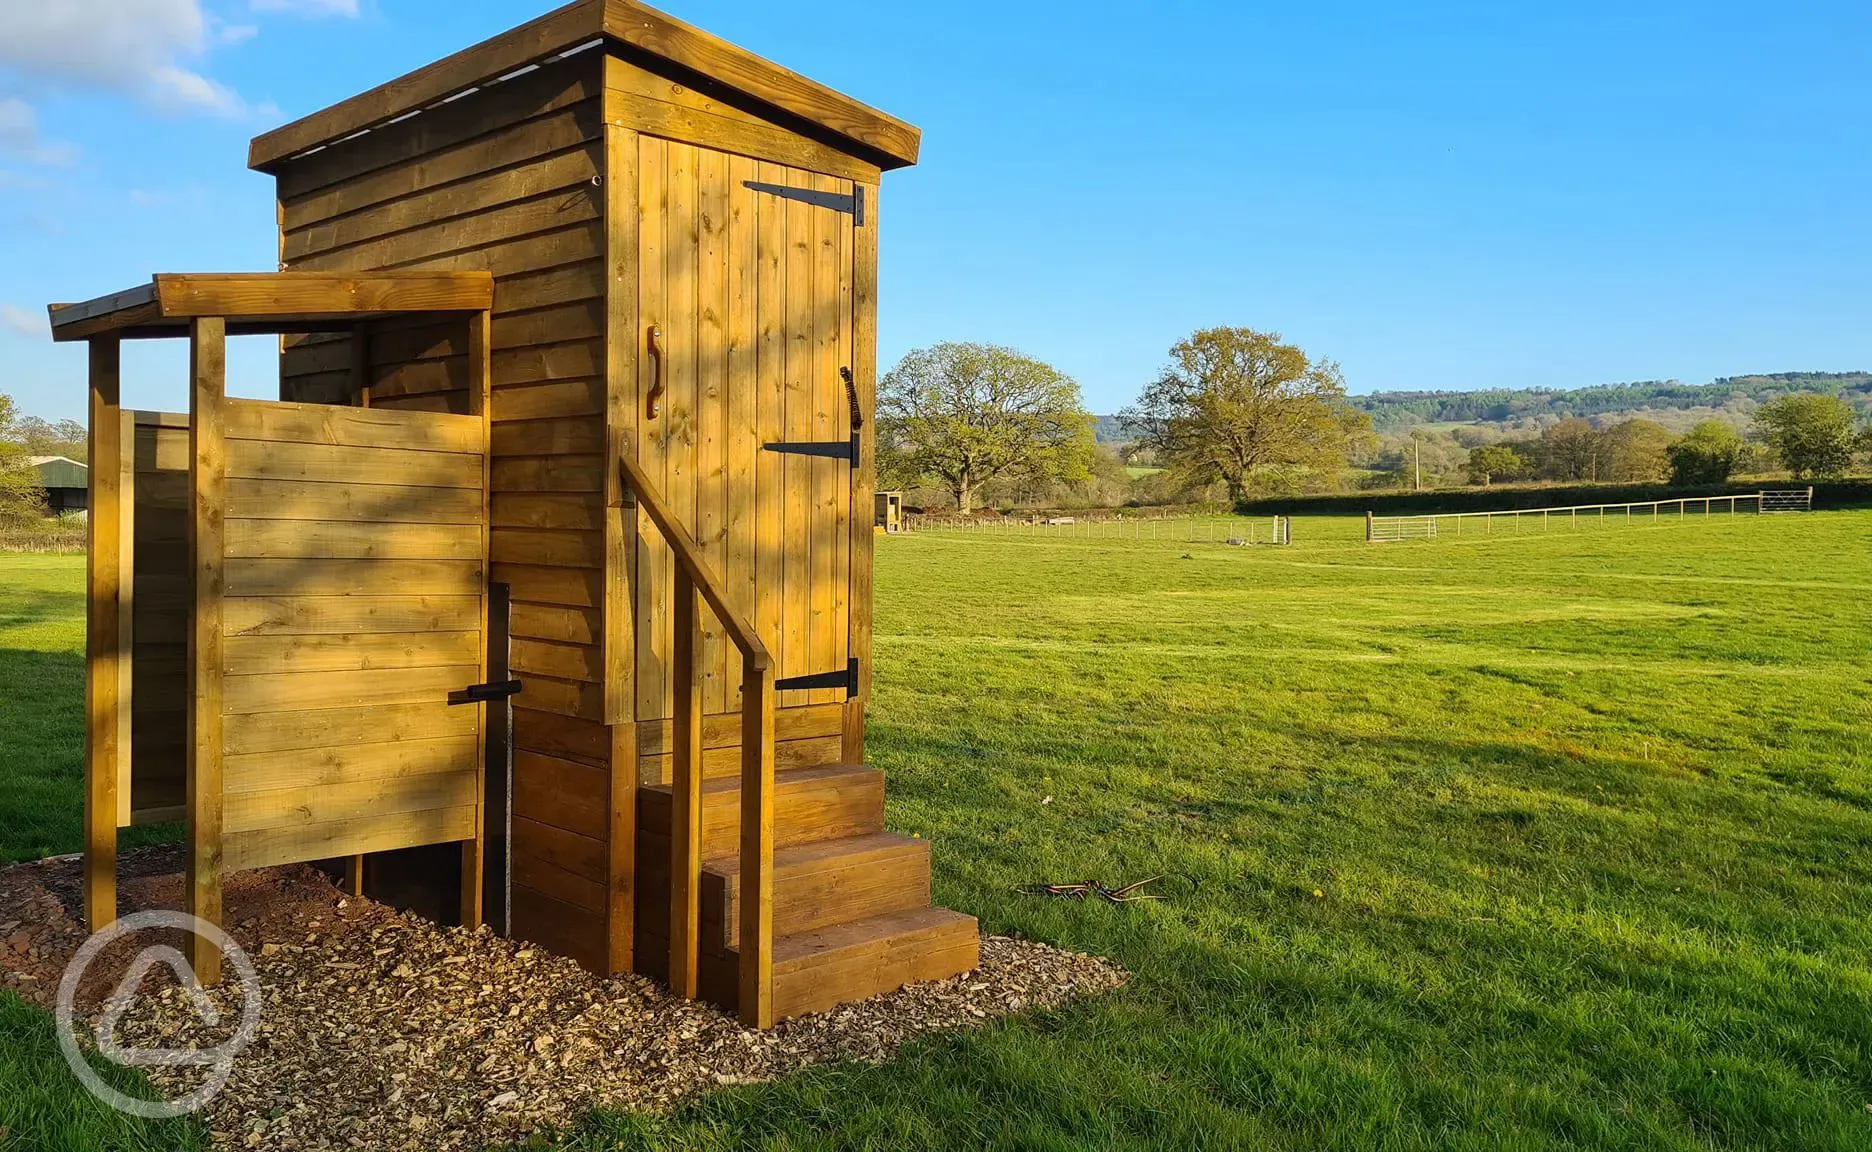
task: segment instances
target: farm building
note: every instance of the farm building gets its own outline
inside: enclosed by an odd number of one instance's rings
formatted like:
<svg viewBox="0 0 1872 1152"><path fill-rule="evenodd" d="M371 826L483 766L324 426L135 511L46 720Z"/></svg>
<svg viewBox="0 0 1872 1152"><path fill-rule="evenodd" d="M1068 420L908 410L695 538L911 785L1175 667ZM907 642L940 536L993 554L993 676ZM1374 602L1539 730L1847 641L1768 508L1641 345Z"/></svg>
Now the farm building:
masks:
<svg viewBox="0 0 1872 1152"><path fill-rule="evenodd" d="M88 837L93 921L112 915L106 860L118 825L185 812L191 824L191 901L216 914L220 870L308 859L350 859L354 876L394 888L402 849L459 844L460 917L506 919L513 933L605 973L640 970L763 1024L975 966L978 936L972 918L931 906L929 844L883 831L883 778L863 761L870 658L878 186L883 172L916 162L917 129L655 11L626 0L586 0L254 140L249 163L278 183L281 273L248 277L160 277L146 288L53 312L56 338L92 342L94 429L102 430L92 532L129 557L93 552ZM116 410L115 341L145 335L187 335L196 349L190 414L125 416ZM220 340L240 331L283 334L280 402L229 401L221 394ZM512 663L511 792L501 770L502 656Z"/></svg>
<svg viewBox="0 0 1872 1152"><path fill-rule="evenodd" d="M86 465L62 456L37 456L28 458L28 464L32 466L45 493L48 511L54 515L86 509L88 481Z"/></svg>

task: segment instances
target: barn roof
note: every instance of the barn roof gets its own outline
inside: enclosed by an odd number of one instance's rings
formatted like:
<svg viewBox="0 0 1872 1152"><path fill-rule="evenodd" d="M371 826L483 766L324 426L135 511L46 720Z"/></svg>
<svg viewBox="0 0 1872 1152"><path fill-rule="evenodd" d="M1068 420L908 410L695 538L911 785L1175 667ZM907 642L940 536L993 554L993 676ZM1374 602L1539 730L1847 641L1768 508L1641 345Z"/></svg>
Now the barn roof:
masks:
<svg viewBox="0 0 1872 1152"><path fill-rule="evenodd" d="M37 471L40 485L45 488L87 488L87 465L62 456L36 456L29 458L29 463Z"/></svg>
<svg viewBox="0 0 1872 1152"><path fill-rule="evenodd" d="M734 89L788 117L803 120L843 141L851 152L887 170L916 164L920 147L919 129L634 0L577 0L530 23L252 140L249 167L271 173L291 160L461 96L545 62L601 43L655 57Z"/></svg>

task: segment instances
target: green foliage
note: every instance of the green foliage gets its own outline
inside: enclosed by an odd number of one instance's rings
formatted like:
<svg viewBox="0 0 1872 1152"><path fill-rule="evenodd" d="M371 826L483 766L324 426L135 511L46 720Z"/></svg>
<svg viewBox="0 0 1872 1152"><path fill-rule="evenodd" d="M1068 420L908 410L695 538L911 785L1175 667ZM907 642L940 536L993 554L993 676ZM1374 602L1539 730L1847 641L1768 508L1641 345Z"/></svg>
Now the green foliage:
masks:
<svg viewBox="0 0 1872 1152"><path fill-rule="evenodd" d="M1094 441L1092 416L1084 409L1076 382L1050 366L1005 347L949 343L911 352L879 383L879 441L880 471L886 487L914 487L923 476L934 477L953 495L960 511L970 512L983 485L993 480L1075 481L1088 479Z"/></svg>
<svg viewBox="0 0 1872 1152"><path fill-rule="evenodd" d="M1440 391L1390 392L1352 398L1351 402L1372 415L1380 431L1421 423L1507 423L1523 419L1606 416L1636 410L1748 407L1789 393L1818 392L1850 396L1862 406L1872 403L1872 374L1861 372L1837 373L1794 372L1717 379L1708 385L1686 385L1675 381L1614 384L1571 390L1539 389L1488 389L1462 392Z"/></svg>
<svg viewBox="0 0 1872 1152"><path fill-rule="evenodd" d="M1309 358L1298 346L1282 343L1280 335L1243 328L1213 328L1197 332L1171 349L1171 363L1120 418L1137 431L1140 444L1157 451L1163 463L1187 481L1201 484L1225 482L1231 500L1241 500L1252 482L1278 488L1292 487L1300 475L1338 472L1353 449L1370 438L1370 419L1347 403L1342 375L1334 362Z"/></svg>
<svg viewBox="0 0 1872 1152"><path fill-rule="evenodd" d="M1468 458L1466 469L1473 481L1486 486L1498 480L1511 481L1524 478L1530 474L1531 469L1528 460L1512 448L1504 445L1486 445L1472 449Z"/></svg>
<svg viewBox="0 0 1872 1152"><path fill-rule="evenodd" d="M1618 424L1602 433L1599 438L1596 478L1617 483L1653 483L1665 480L1671 474L1668 451L1674 439L1672 433L1661 425L1649 420L1633 419Z"/></svg>
<svg viewBox="0 0 1872 1152"><path fill-rule="evenodd" d="M1855 445L1854 416L1851 406L1837 396L1809 394L1784 397L1762 406L1756 414L1756 430L1796 479L1840 477L1851 467Z"/></svg>
<svg viewBox="0 0 1872 1152"><path fill-rule="evenodd" d="M1736 471L1746 452L1747 445L1733 427L1721 421L1709 420L1700 423L1687 435L1672 443L1667 449L1671 483L1675 485L1702 485L1723 484Z"/></svg>
<svg viewBox="0 0 1872 1152"><path fill-rule="evenodd" d="M46 497L37 474L28 462L29 450L12 439L12 433L18 423L14 401L8 395L0 394L0 528L13 528L35 524L46 516Z"/></svg>

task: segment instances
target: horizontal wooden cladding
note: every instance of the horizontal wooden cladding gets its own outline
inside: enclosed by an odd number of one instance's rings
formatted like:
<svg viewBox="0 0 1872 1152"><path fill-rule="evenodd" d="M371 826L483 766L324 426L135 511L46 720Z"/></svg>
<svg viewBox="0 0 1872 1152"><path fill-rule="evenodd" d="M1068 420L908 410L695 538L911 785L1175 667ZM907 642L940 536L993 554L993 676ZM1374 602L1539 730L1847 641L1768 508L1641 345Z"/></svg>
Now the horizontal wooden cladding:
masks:
<svg viewBox="0 0 1872 1152"><path fill-rule="evenodd" d="M495 426L507 421L547 418L599 415L604 412L606 400L603 376L557 379L544 378L531 384L514 374L493 389L491 408ZM549 361L543 358L538 364L543 367L564 367L570 358L562 356ZM595 342L584 342L578 346L582 354L602 353ZM531 362L524 367L535 367Z"/></svg>
<svg viewBox="0 0 1872 1152"><path fill-rule="evenodd" d="M228 795L255 793L275 794L289 789L313 789L355 782L368 782L450 774L474 767L480 740L471 732L455 735L364 744L322 746L226 755L224 789Z"/></svg>
<svg viewBox="0 0 1872 1152"><path fill-rule="evenodd" d="M512 863L512 877L515 885L538 892L576 907L588 913L602 914L606 907L606 885L601 879L589 878L559 867L536 856L516 851Z"/></svg>
<svg viewBox="0 0 1872 1152"><path fill-rule="evenodd" d="M363 315L432 312L484 312L492 308L493 284L484 273L343 271L311 272L301 270L258 273L196 274L157 274L153 286L164 318L218 317L289 322L294 320Z"/></svg>
<svg viewBox="0 0 1872 1152"><path fill-rule="evenodd" d="M834 704L775 709L775 739L782 741L839 735L842 731L844 706ZM704 748L738 747L741 742L741 713L733 712L708 715L703 719ZM656 755L669 752L672 728L671 720L638 721L637 728L638 751L643 755Z"/></svg>
<svg viewBox="0 0 1872 1152"><path fill-rule="evenodd" d="M435 770L436 761L424 757L454 757L477 741L476 710L435 701L396 705L373 704L324 709L234 715L223 718L223 747L231 787L248 778L271 780L262 787L282 787L356 776ZM245 759L272 755L271 760Z"/></svg>
<svg viewBox="0 0 1872 1152"><path fill-rule="evenodd" d="M335 250L310 250L289 260L294 269L335 269L349 267L405 268L421 262L425 269L434 267L433 259L487 246L496 239L510 239L562 229L602 218L601 190L587 181L584 185L570 186L489 208L470 216L454 216ZM470 258L465 264L471 268L484 262Z"/></svg>
<svg viewBox="0 0 1872 1152"><path fill-rule="evenodd" d="M599 338L605 334L606 318L602 299L593 298L569 301L540 308L497 316L492 325L493 347L497 350ZM376 364L394 363L400 367L412 361L445 360L460 356L466 348L463 328L456 324L408 324L381 330L371 341L372 359Z"/></svg>
<svg viewBox="0 0 1872 1152"><path fill-rule="evenodd" d="M480 631L360 634L225 636L221 645L225 675L252 675L273 672L320 672L455 667L476 663L480 657Z"/></svg>
<svg viewBox="0 0 1872 1152"><path fill-rule="evenodd" d="M390 523L355 523L338 521L233 519L226 520L225 556L247 558L472 560L481 556L480 528L476 525Z"/></svg>
<svg viewBox="0 0 1872 1152"><path fill-rule="evenodd" d="M476 488L253 479L236 478L228 481L226 515L230 520L245 519L284 521L341 521L357 523L436 525L479 525L482 515L481 493Z"/></svg>
<svg viewBox="0 0 1872 1152"><path fill-rule="evenodd" d="M290 262L315 253L329 253L393 236L442 221L469 218L488 210L545 196L561 195L568 190L594 186L594 180L602 174L602 160L594 146L582 145L563 152L461 181L434 195L421 194L389 202L294 231L289 223L284 239L283 259Z"/></svg>
<svg viewBox="0 0 1872 1152"><path fill-rule="evenodd" d="M722 151L873 184L880 180L880 168L838 149L779 126L729 102L722 94L711 94L614 56L606 62L604 119L611 124L655 136L711 147Z"/></svg>
<svg viewBox="0 0 1872 1152"><path fill-rule="evenodd" d="M227 715L301 710L445 702L448 693L480 682L478 664L421 668L332 672L277 672L265 674L226 676L223 681L223 710Z"/></svg>
<svg viewBox="0 0 1872 1152"><path fill-rule="evenodd" d="M539 711L600 722L605 718L603 685L536 674L520 673L518 677L523 685L522 696L529 707Z"/></svg>
<svg viewBox="0 0 1872 1152"><path fill-rule="evenodd" d="M484 451L485 430L479 417L404 413L357 408L283 402L230 400L227 404L225 436L231 440L250 440L343 447L472 454Z"/></svg>
<svg viewBox="0 0 1872 1152"><path fill-rule="evenodd" d="M513 815L541 824L562 829L595 840L603 840L608 836L609 815L608 770L522 750L514 754Z"/></svg>
<svg viewBox="0 0 1872 1152"><path fill-rule="evenodd" d="M492 568L492 580L510 585L513 601L579 608L602 609L603 573L591 570L511 564L495 564Z"/></svg>
<svg viewBox="0 0 1872 1152"><path fill-rule="evenodd" d="M416 487L480 488L482 484L482 456L478 453L435 452L230 439L226 445L229 477L238 478L339 483L369 483Z"/></svg>
<svg viewBox="0 0 1872 1152"><path fill-rule="evenodd" d="M490 517L495 528L549 529L598 532L604 529L605 511L602 494L595 493L494 493Z"/></svg>
<svg viewBox="0 0 1872 1152"><path fill-rule="evenodd" d="M589 971L602 975L608 973L608 948L607 921L604 915L591 912L515 881L512 892L511 936L538 945L556 954L568 957Z"/></svg>
<svg viewBox="0 0 1872 1152"><path fill-rule="evenodd" d="M473 805L450 808L364 817L352 820L236 833L223 837L223 867L227 872L472 839L475 835L479 809Z"/></svg>
<svg viewBox="0 0 1872 1152"><path fill-rule="evenodd" d="M456 144L430 150L415 142L414 161L394 164L302 195L288 195L282 179L282 222L287 231L296 231L338 217L411 196L441 190L457 183L492 171L507 170L547 155L575 148L600 138L603 121L602 101L587 98L536 117L501 127ZM575 81L560 90L560 97L577 94L591 85ZM418 136L413 126L408 136Z"/></svg>
<svg viewBox="0 0 1872 1152"><path fill-rule="evenodd" d="M510 613L510 631L512 636L569 645L590 645L600 643L602 638L602 614L597 610L522 603L512 605Z"/></svg>
<svg viewBox="0 0 1872 1152"><path fill-rule="evenodd" d="M775 750L775 763L778 770L814 767L839 763L843 757L843 742L839 735L821 738L792 740L777 742ZM703 756L705 778L737 777L741 770L741 750L736 746L706 749ZM669 784L671 777L671 758L668 754L640 756L639 785Z"/></svg>
<svg viewBox="0 0 1872 1152"><path fill-rule="evenodd" d="M298 826L353 821L361 818L453 808L478 803L479 779L472 752L466 760L466 768L451 772L380 778L260 792L228 793L224 798L224 829L227 834Z"/></svg>
<svg viewBox="0 0 1872 1152"><path fill-rule="evenodd" d="M600 683L603 676L602 651L594 645L583 643L562 643L520 638L516 636L511 642L511 666L517 673L539 675L588 683Z"/></svg>
<svg viewBox="0 0 1872 1152"><path fill-rule="evenodd" d="M227 597L338 596L370 596L393 590L415 595L456 596L481 594L484 567L479 561L394 559L359 561L253 558L231 558L225 562Z"/></svg>
<svg viewBox="0 0 1872 1152"><path fill-rule="evenodd" d="M440 154L509 126L558 112L600 96L602 88L598 54L594 53L545 66L496 86L499 100L458 100L432 107L420 115L341 142L279 168L278 195L289 203L303 201L319 190L381 170L402 167L412 155Z"/></svg>
<svg viewBox="0 0 1872 1152"><path fill-rule="evenodd" d="M480 628L480 596L357 595L353 596L280 597L236 597L223 602L223 635L232 638L267 636L337 636L355 639L366 634L467 632Z"/></svg>
<svg viewBox="0 0 1872 1152"><path fill-rule="evenodd" d="M514 720L515 744L518 748L599 766L610 764L612 738L611 729L601 721L591 721L551 714L530 708L523 695L515 699Z"/></svg>
<svg viewBox="0 0 1872 1152"><path fill-rule="evenodd" d="M575 455L497 458L492 463L492 489L496 492L555 492L570 493L603 492L605 485L606 457L594 455Z"/></svg>

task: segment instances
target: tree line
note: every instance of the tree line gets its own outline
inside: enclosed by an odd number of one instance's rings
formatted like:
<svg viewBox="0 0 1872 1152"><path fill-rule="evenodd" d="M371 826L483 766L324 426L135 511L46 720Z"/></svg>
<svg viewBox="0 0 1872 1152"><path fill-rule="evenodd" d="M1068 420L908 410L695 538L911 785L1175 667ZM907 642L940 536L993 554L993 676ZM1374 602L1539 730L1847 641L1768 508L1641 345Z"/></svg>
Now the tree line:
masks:
<svg viewBox="0 0 1872 1152"><path fill-rule="evenodd" d="M1220 490L1232 504L1252 494L1334 490L1351 478L1362 487L1526 481L1719 484L1736 475L1783 468L1798 479L1841 476L1872 450L1872 429L1861 430L1852 399L1872 382L1865 374L1792 374L1717 382L1749 398L1749 436L1738 430L1734 411L1679 431L1640 417L1603 425L1576 415L1517 436L1477 427L1375 430L1371 397L1349 398L1339 366L1267 332L1237 326L1199 330L1171 348L1165 367L1117 417L1094 417L1085 409L1077 383L1057 368L1006 347L952 342L914 351L881 380L879 395L880 483L897 489L938 488L965 514L990 497L1005 503L1058 502L1064 493L1116 495L1104 503L1185 503ZM1625 386L1568 393L1616 411L1674 394L1686 402L1707 395L1678 385ZM1446 417L1458 397L1426 393L1406 403ZM1501 397L1550 393L1460 394L1478 414L1496 412ZM1098 441L1101 424L1108 435L1116 424L1128 439L1118 447ZM1812 378L1821 391L1786 391ZM1674 415L1693 421L1697 408L1685 408Z"/></svg>
<svg viewBox="0 0 1872 1152"><path fill-rule="evenodd" d="M84 464L88 457L88 441L85 426L77 421L65 420L54 423L19 413L13 398L0 393L0 528L32 524L47 517L46 496L36 470L28 463L33 456L64 456Z"/></svg>

